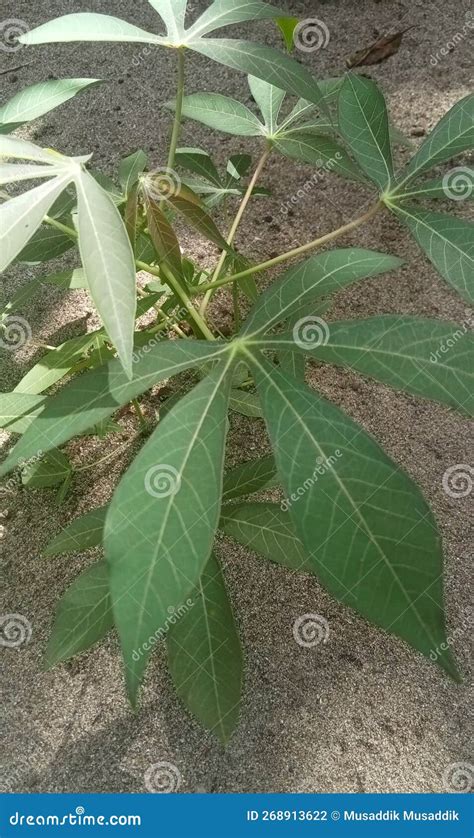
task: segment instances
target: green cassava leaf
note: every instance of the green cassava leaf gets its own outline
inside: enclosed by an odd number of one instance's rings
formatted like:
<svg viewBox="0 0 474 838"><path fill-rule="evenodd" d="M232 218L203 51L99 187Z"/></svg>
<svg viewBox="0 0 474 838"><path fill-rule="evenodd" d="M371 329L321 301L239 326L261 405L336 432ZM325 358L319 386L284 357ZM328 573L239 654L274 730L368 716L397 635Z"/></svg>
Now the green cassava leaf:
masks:
<svg viewBox="0 0 474 838"><path fill-rule="evenodd" d="M402 192L397 195L397 201L417 199L424 199L431 200L435 199L460 201L465 200L474 201L474 169L466 166L461 166L453 169L443 177L435 178L424 181L418 185L412 185L404 187Z"/></svg>
<svg viewBox="0 0 474 838"><path fill-rule="evenodd" d="M30 369L15 388L15 392L35 394L40 394L62 378L84 357L84 353L95 343L96 333L90 333L69 340L44 355L39 362Z"/></svg>
<svg viewBox="0 0 474 838"><path fill-rule="evenodd" d="M288 52L291 52L294 48L294 31L298 22L298 18L290 17L281 17L276 20L276 23L282 34Z"/></svg>
<svg viewBox="0 0 474 838"><path fill-rule="evenodd" d="M145 201L149 233L160 260L165 262L177 277L182 276L182 264L181 253L179 243L175 233L164 213L159 206L151 197L149 193L145 192Z"/></svg>
<svg viewBox="0 0 474 838"><path fill-rule="evenodd" d="M240 334L249 335L267 331L300 310L302 306L330 293L334 292L360 279L375 276L381 273L398 268L403 263L398 258L373 251L354 248L352 249L338 249L315 256L289 270L261 295L251 310Z"/></svg>
<svg viewBox="0 0 474 838"><path fill-rule="evenodd" d="M222 185L220 176L212 159L208 153L199 148L178 148L175 154L175 163L184 167L208 181L220 189Z"/></svg>
<svg viewBox="0 0 474 838"><path fill-rule="evenodd" d="M47 397L14 392L9 393L0 393L0 426L11 432L23 434L32 422L35 417L41 412L47 401Z"/></svg>
<svg viewBox="0 0 474 838"><path fill-rule="evenodd" d="M296 534L288 512L284 511L279 504L267 502L250 502L232 506L227 506L222 510L219 527L225 534L231 537L240 544L272 561L289 569L314 573L314 563L310 562L303 546Z"/></svg>
<svg viewBox="0 0 474 838"><path fill-rule="evenodd" d="M443 117L437 124L408 164L402 175L402 183L412 179L428 169L457 155L464 151L474 149L474 94L471 93L456 103ZM401 188L398 184L396 192Z"/></svg>
<svg viewBox="0 0 474 838"><path fill-rule="evenodd" d="M29 488L44 488L58 485L64 481L71 473L71 465L69 460L66 455L58 449L52 449L44 457L38 458L28 463L22 468L21 473L22 483Z"/></svg>
<svg viewBox="0 0 474 838"><path fill-rule="evenodd" d="M262 414L258 396L256 394L234 388L231 391L229 403L230 409L243 415L255 418L262 418Z"/></svg>
<svg viewBox="0 0 474 838"><path fill-rule="evenodd" d="M109 196L86 171L82 170L75 180L78 197L78 209L77 224L79 236L79 248L89 290L109 336L116 349L125 371L131 378L132 370L133 339L136 305L136 277L134 256L128 236L119 212Z"/></svg>
<svg viewBox="0 0 474 838"><path fill-rule="evenodd" d="M48 545L43 552L43 556L56 556L64 553L79 552L96 547L102 544L103 532L108 505L94 509L88 513L75 519L58 534Z"/></svg>
<svg viewBox="0 0 474 838"><path fill-rule="evenodd" d="M330 137L309 133L302 131L288 137L280 134L274 141L275 148L285 156L327 169L349 179L360 181L365 179L361 172L349 156L343 147Z"/></svg>
<svg viewBox="0 0 474 838"><path fill-rule="evenodd" d="M188 39L194 40L223 27L250 20L275 19L283 16L282 10L258 0L214 0L186 33Z"/></svg>
<svg viewBox="0 0 474 838"><path fill-rule="evenodd" d="M72 179L71 174L55 176L50 180L22 194L8 200L0 206L0 271L4 270L22 251L26 244L40 226L50 207Z"/></svg>
<svg viewBox="0 0 474 838"><path fill-rule="evenodd" d="M247 41L220 38L216 39L189 40L187 45L192 49L209 58L232 68L257 77L298 96L304 97L325 110L326 108L322 95L315 80L305 68L289 57L270 47L252 43Z"/></svg>
<svg viewBox="0 0 474 838"><path fill-rule="evenodd" d="M35 456L39 450L44 452L60 445L74 436L83 432L110 416L119 408L158 382L193 366L219 358L228 352L228 346L217 341L210 345L196 341L176 340L150 344L137 351L133 371L133 377L130 381L117 359L73 380L56 395L48 400L44 409L27 430L0 468L0 476L4 475L16 465L20 459L28 459Z"/></svg>
<svg viewBox="0 0 474 838"><path fill-rule="evenodd" d="M165 630L171 609L177 609L192 592L210 555L220 510L229 383L229 362L221 364L173 407L141 450L116 489L106 519L104 543L110 574L110 584L115 620L121 640L129 696L134 704L151 649L149 639L155 632Z"/></svg>
<svg viewBox="0 0 474 838"><path fill-rule="evenodd" d="M61 42L88 41L121 42L160 44L166 43L166 39L143 30L118 18L102 14L88 13L75 13L56 18L22 35L18 39L20 43L27 45Z"/></svg>
<svg viewBox="0 0 474 838"><path fill-rule="evenodd" d="M128 197L131 191L136 184L140 175L146 167L148 159L146 153L140 149L135 152L122 159L119 166L118 177L125 196Z"/></svg>
<svg viewBox="0 0 474 838"><path fill-rule="evenodd" d="M388 205L410 230L419 245L442 276L462 297L470 302L474 302L474 225L463 219L407 205L397 204Z"/></svg>
<svg viewBox="0 0 474 838"><path fill-rule="evenodd" d="M223 495L223 501L227 501L245 496L270 487L275 485L276 465L273 456L267 456L262 458L245 462L231 469L224 474Z"/></svg>
<svg viewBox="0 0 474 838"><path fill-rule="evenodd" d="M65 661L85 650L103 638L113 626L113 616L109 592L108 571L106 561L99 561L78 576L62 597L58 605L52 633L47 647L45 663L48 669L60 662Z"/></svg>
<svg viewBox="0 0 474 838"><path fill-rule="evenodd" d="M175 194L169 195L167 199L172 208L185 218L185 220L206 238L213 242L220 248L224 250L230 250L231 248L221 234L212 218L203 207L198 195L187 189L181 185L180 189Z"/></svg>
<svg viewBox="0 0 474 838"><path fill-rule="evenodd" d="M254 361L254 370L281 480L287 493L287 504L297 533L303 542L320 580L337 599L354 608L377 625L401 637L428 657L434 649L447 649L438 656L439 664L457 678L456 668L446 641L443 607L441 542L433 517L416 484L389 458L369 435L340 410L306 386L291 379L266 362L262 356ZM315 469L318 464L324 470L321 477Z"/></svg>
<svg viewBox="0 0 474 838"><path fill-rule="evenodd" d="M184 33L184 24L187 4L187 0L147 0L158 13L163 21L167 29L167 33L172 42L179 42L183 39Z"/></svg>
<svg viewBox="0 0 474 838"><path fill-rule="evenodd" d="M215 130L242 136L254 136L263 135L264 129L257 117L244 105L236 100L220 94L208 93L197 93L184 96L182 113L184 117L198 121ZM166 107L174 108L174 102L167 102Z"/></svg>
<svg viewBox="0 0 474 838"><path fill-rule="evenodd" d="M212 552L198 582L191 605L170 627L167 637L168 662L172 678L178 694L186 706L198 719L205 728L215 733L224 744L228 740L238 721L243 671L243 661L239 638L221 569L215 556Z"/></svg>
<svg viewBox="0 0 474 838"><path fill-rule="evenodd" d="M0 107L0 126L9 125L9 130L13 130L26 122L36 119L72 98L77 94L86 89L101 84L101 80L95 79L79 78L81 79L55 79L33 85L22 90Z"/></svg>
<svg viewBox="0 0 474 838"><path fill-rule="evenodd" d="M382 191L390 187L393 177L393 169L387 109L383 95L373 81L362 76L349 72L342 86L339 98L339 127L341 134L358 163L367 176L379 186Z"/></svg>
<svg viewBox="0 0 474 838"><path fill-rule="evenodd" d="M266 132L271 135L275 133L277 129L277 123L280 110L286 95L285 91L254 76L249 76L248 81L251 93L261 112L265 124Z"/></svg>
<svg viewBox="0 0 474 838"><path fill-rule="evenodd" d="M474 334L468 331L467 327L448 322L403 315L398 316L387 315L358 320L327 323L327 332L322 341L315 335L308 334L308 343L297 338L296 346L314 358L341 366L349 367L398 389L445 403L469 415L474 415ZM281 342L290 347L295 345L295 336L281 337ZM277 337L276 346L281 343Z"/></svg>
<svg viewBox="0 0 474 838"><path fill-rule="evenodd" d="M76 268L40 277L40 281L57 286L64 290L88 289L87 283L84 272L82 268Z"/></svg>

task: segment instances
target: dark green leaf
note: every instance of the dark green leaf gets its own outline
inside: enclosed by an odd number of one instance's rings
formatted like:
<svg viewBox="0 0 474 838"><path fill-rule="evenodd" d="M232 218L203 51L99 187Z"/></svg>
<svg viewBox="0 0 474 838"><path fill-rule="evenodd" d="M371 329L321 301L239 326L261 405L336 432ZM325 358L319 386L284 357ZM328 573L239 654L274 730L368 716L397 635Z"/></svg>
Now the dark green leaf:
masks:
<svg viewBox="0 0 474 838"><path fill-rule="evenodd" d="M65 553L78 552L93 548L102 544L104 523L107 512L108 506L103 506L75 519L58 534L48 545L43 552L43 556L53 556Z"/></svg>
<svg viewBox="0 0 474 838"><path fill-rule="evenodd" d="M360 166L369 178L383 190L389 189L393 176L393 169L387 109L383 95L373 80L349 72L342 86L339 98L339 128L342 135Z"/></svg>

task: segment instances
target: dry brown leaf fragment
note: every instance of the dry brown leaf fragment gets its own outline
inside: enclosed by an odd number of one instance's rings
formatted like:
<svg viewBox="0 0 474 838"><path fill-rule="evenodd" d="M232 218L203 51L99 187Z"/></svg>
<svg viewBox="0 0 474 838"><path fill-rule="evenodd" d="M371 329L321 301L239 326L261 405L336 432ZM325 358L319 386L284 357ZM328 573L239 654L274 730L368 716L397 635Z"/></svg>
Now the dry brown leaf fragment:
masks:
<svg viewBox="0 0 474 838"><path fill-rule="evenodd" d="M368 47L358 51L346 60L346 66L350 69L357 66L377 64L386 60L391 56L397 53L401 44L404 34L414 27L410 26L403 30L394 34L384 36L378 39Z"/></svg>

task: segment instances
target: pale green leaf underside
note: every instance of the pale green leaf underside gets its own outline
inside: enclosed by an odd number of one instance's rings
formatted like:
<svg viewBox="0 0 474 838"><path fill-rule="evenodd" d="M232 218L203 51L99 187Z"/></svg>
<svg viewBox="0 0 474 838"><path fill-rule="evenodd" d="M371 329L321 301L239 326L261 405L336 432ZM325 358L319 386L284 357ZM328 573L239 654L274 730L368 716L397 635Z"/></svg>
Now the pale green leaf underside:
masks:
<svg viewBox="0 0 474 838"><path fill-rule="evenodd" d="M0 108L0 125L10 124L12 130L19 125L37 118L43 115L72 98L77 94L89 87L100 84L100 80L94 79L78 78L80 79L64 79L52 80L33 85L22 90Z"/></svg>
<svg viewBox="0 0 474 838"><path fill-rule="evenodd" d="M78 198L77 224L79 235L79 248L89 290L109 336L128 375L132 376L132 361L133 339L136 304L136 274L134 257L129 238L120 215L111 198L97 183L95 179L84 170L75 180Z"/></svg>
<svg viewBox="0 0 474 838"><path fill-rule="evenodd" d="M471 93L456 103L441 119L410 161L403 174L403 182L410 180L432 167L457 155L464 151L474 149L474 94Z"/></svg>
<svg viewBox="0 0 474 838"><path fill-rule="evenodd" d="M250 90L260 110L265 124L266 132L271 135L276 131L279 113L286 94L285 91L256 77L249 75L248 80Z"/></svg>
<svg viewBox="0 0 474 838"><path fill-rule="evenodd" d="M396 466L370 436L341 411L309 388L288 378L261 358L253 365L280 476L290 502L289 510L296 530L307 550L315 572L331 593L343 603L355 608L377 625L400 636L426 656L446 642L443 611L441 542L434 519L418 488L403 471ZM440 654L439 663L455 677L456 670L449 651ZM323 475L315 477L316 466L322 463L328 466Z"/></svg>
<svg viewBox="0 0 474 838"><path fill-rule="evenodd" d="M305 304L310 303L318 297L333 293L360 279L375 276L383 272L398 268L403 263L398 258L373 251L354 248L338 249L314 256L286 272L265 292L261 295L251 310L242 330L244 336L266 331L288 318Z"/></svg>
<svg viewBox="0 0 474 838"><path fill-rule="evenodd" d="M284 16L282 10L258 0L214 0L187 32L187 38L193 40L225 26L250 20L273 19Z"/></svg>
<svg viewBox="0 0 474 838"><path fill-rule="evenodd" d="M444 403L470 415L474 414L474 334L465 327L454 323L402 315L398 316L387 315L358 320L328 323L327 342L312 346L310 339L306 348L302 342L296 345L291 335L275 339L275 346L293 347L316 359L341 366L349 367L395 388Z"/></svg>
<svg viewBox="0 0 474 838"><path fill-rule="evenodd" d="M158 382L193 366L219 357L228 351L227 346L216 343L211 345L194 341L162 341L150 348L137 352L137 360L133 367L133 379L129 381L117 359L79 377L67 385L56 395L48 400L44 409L17 444L0 469L0 476L4 475L15 466L20 458L28 459L35 456L39 450L46 451L59 446L74 436L83 432L110 416L119 408Z"/></svg>
<svg viewBox="0 0 474 838"><path fill-rule="evenodd" d="M39 362L30 369L15 388L14 392L36 394L41 393L65 376L71 368L83 358L83 354L96 342L96 332L73 338L44 355Z"/></svg>
<svg viewBox="0 0 474 838"><path fill-rule="evenodd" d="M393 178L393 169L388 118L384 97L373 81L354 74L348 74L341 88L339 99L339 128L342 135L360 166L369 178L383 190L388 188Z"/></svg>
<svg viewBox="0 0 474 838"><path fill-rule="evenodd" d="M470 302L474 302L474 225L463 219L410 206L397 204L390 207L406 225L410 230L419 245L424 251L441 275L462 297Z"/></svg>
<svg viewBox="0 0 474 838"><path fill-rule="evenodd" d="M314 573L314 563L308 560L305 549L296 534L295 530L288 513L282 510L279 504L252 502L226 507L222 511L219 527L223 532L248 549L261 555L269 560L292 570Z"/></svg>
<svg viewBox="0 0 474 838"><path fill-rule="evenodd" d="M244 136L254 136L263 135L265 129L258 119L247 107L236 100L220 94L208 93L196 93L184 97L182 110L183 116L200 122L213 129L232 134ZM167 106L174 106L172 102Z"/></svg>
<svg viewBox="0 0 474 838"><path fill-rule="evenodd" d="M47 397L14 392L9 393L0 393L0 426L11 432L19 433L23 434L35 418L42 410L47 401Z"/></svg>
<svg viewBox="0 0 474 838"><path fill-rule="evenodd" d="M60 42L86 41L115 42L129 42L159 44L166 44L166 39L144 30L118 18L107 15L92 13L75 13L56 18L20 36L18 40L23 44L27 45Z"/></svg>
<svg viewBox="0 0 474 838"><path fill-rule="evenodd" d="M212 553L205 566L192 599L193 603L170 627L167 637L168 658L171 675L178 694L188 708L199 720L204 727L215 733L224 744L232 733L238 721L243 670L242 650L221 570L216 557Z"/></svg>
<svg viewBox="0 0 474 838"><path fill-rule="evenodd" d="M166 629L170 609L177 609L194 588L209 557L219 517L221 497L229 381L228 362L221 364L177 404L164 418L125 474L115 492L106 518L104 545L110 572L110 585L116 623L121 639L129 695L134 702L152 647L147 649L148 640L155 632Z"/></svg>
<svg viewBox="0 0 474 838"><path fill-rule="evenodd" d="M59 602L51 636L48 643L45 662L48 669L58 663L67 660L76 654L86 650L92 645L104 637L113 625L113 616L109 592L108 571L106 561L100 561L79 575L68 589Z"/></svg>

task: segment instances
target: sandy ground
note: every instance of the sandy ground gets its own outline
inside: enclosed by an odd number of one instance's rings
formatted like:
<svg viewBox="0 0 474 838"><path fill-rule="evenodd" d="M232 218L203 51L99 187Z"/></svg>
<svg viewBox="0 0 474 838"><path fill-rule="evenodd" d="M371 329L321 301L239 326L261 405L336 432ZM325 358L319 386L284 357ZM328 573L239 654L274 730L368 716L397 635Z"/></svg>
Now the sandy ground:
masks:
<svg viewBox="0 0 474 838"><path fill-rule="evenodd" d="M394 392L349 373L322 367L311 369L310 380L368 429L420 484L437 517L445 544L447 612L455 653L466 680L457 687L426 660L332 600L313 578L284 572L222 538L219 547L245 648L247 670L241 725L225 750L190 718L173 693L162 649L155 656L148 672L139 713L134 717L125 701L118 646L113 636L93 651L49 673L41 672L41 660L56 600L91 556L44 560L40 550L69 519L106 501L131 449L92 473L84 473L63 508L55 507L53 491L3 494L2 576L6 586L2 611L23 613L32 623L34 635L26 647L3 651L5 720L2 779L7 790L40 792L143 792L145 770L152 764L167 760L180 770L183 791L230 792L441 792L454 763L469 762L468 641L470 553L468 523L473 497L455 500L443 492L441 478L448 465L467 462L470 443L468 423L448 409ZM30 48L11 55L0 54L2 68L29 65L1 77L4 98L42 78L95 75L110 82L39 120L25 135L69 153L93 152L96 166L111 174L118 157L142 145L157 164L164 164L169 119L157 104L170 96L174 79L171 53L143 56L138 46L77 45ZM469 88L469 37L458 38L454 49L435 65L433 58L464 25L465 0L291 3L287 6L299 17L316 16L328 23L331 38L326 49L298 56L319 78L341 74L345 58L380 34L412 25L397 56L369 71L385 90L395 123L417 142ZM368 192L329 177L285 218L279 208L306 180L312 170L275 158L262 180L273 192L268 203L254 204L238 240L250 257L270 256L340 225L368 202ZM357 244L406 256L406 265L395 274L363 283L339 297L330 317L355 317L372 313L406 312L464 321L469 313L393 219L383 216L340 244ZM90 302L79 292L62 295L52 290L24 310L37 340L55 343L97 322ZM224 91L250 103L244 76L190 56L187 89ZM230 460L249 459L267 449L262 423L234 415L229 441ZM81 4L63 0L36 3L3 1L2 18L24 19L31 27L59 14L81 10ZM181 144L207 146L222 164L232 152L256 146L188 123ZM310 649L299 648L291 636L294 618L308 612L320 613L330 622L330 641ZM157 25L153 10L145 1L90 0L86 9L116 14L149 29ZM30 362L34 349L14 355L3 353L2 390L12 390ZM75 461L93 462L105 450L98 440L71 445ZM11 270L2 281L5 297L36 270ZM215 255L208 246L187 233L187 249L208 264ZM272 25L257 24L254 39L279 44ZM135 420L128 415L117 444L126 445ZM224 297L213 315L221 317L229 303ZM191 1L193 13L205 4ZM239 31L248 36L252 27L244 26Z"/></svg>

